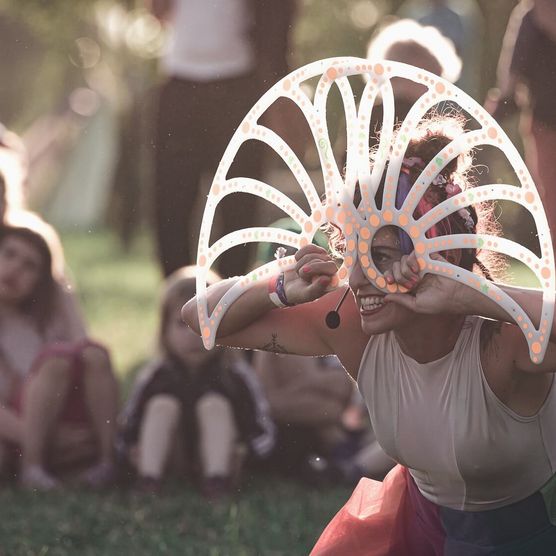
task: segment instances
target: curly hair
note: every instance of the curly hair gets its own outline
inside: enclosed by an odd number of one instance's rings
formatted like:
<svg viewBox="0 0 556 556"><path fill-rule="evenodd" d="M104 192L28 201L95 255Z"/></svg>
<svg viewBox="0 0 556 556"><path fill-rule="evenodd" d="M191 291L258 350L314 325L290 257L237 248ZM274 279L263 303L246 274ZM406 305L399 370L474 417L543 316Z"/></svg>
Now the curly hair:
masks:
<svg viewBox="0 0 556 556"><path fill-rule="evenodd" d="M465 126L465 117L457 112L440 114L430 112L414 129L405 154L405 159L418 159L419 163L412 166L404 166L403 170L409 175L410 187L415 183L422 171L435 156L454 139L463 133ZM440 174L440 184L431 183L414 212L414 218L419 218L448 198L445 183L454 183L463 191L474 187L473 170L473 152L469 151L458 156L449 162ZM500 227L494 215L494 204L490 202L479 202L467 207L467 211L472 220L472 224L458 211L449 215L435 226L434 235L475 233L499 235ZM506 269L506 261L503 256L493 252L474 249L462 249L459 266L467 270L478 271L491 280ZM341 257L344 239L340 231L333 226L327 228L331 248L334 254ZM377 206L381 206L383 187L382 183L376 194ZM378 144L370 151L370 163L374 163L378 149ZM360 200L359 187L353 203L357 206ZM395 131L393 145L401 128L401 123ZM428 230L426 236L431 237L432 231Z"/></svg>

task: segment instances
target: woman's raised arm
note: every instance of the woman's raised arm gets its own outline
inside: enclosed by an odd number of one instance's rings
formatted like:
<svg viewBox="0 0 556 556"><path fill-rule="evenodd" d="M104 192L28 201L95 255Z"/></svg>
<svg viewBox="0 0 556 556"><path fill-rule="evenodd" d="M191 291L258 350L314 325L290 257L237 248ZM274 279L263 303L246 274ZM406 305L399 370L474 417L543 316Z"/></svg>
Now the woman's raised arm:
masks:
<svg viewBox="0 0 556 556"><path fill-rule="evenodd" d="M347 320L340 330L329 330L324 320L327 313L335 307L344 290L333 288L337 267L325 250L313 245L309 245L296 252L297 264L295 269L285 272L284 289L288 302L296 305L291 307L277 308L269 297L268 282L257 283L240 296L229 308L221 322L218 332L218 343L223 345L302 355L327 355L338 352L338 341L345 336L346 341L355 332L362 334L358 315ZM208 289L209 312L213 310L219 300L239 278L234 278L215 284ZM192 298L182 309L182 318L199 334L196 298ZM351 297L342 308L342 313L357 310Z"/></svg>

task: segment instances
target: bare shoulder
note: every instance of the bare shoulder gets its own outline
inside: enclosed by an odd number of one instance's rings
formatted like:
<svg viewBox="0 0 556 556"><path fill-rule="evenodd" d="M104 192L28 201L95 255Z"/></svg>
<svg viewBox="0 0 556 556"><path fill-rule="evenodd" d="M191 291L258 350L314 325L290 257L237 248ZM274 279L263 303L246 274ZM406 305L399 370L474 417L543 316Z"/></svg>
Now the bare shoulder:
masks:
<svg viewBox="0 0 556 556"><path fill-rule="evenodd" d="M481 360L484 374L489 386L500 401L517 413L524 416L534 415L540 408L545 400L552 383L552 376L547 372L554 357L554 349L551 345L546 355L546 361L539 365L530 361L528 344L520 329L512 324L493 321L485 321L481 333Z"/></svg>

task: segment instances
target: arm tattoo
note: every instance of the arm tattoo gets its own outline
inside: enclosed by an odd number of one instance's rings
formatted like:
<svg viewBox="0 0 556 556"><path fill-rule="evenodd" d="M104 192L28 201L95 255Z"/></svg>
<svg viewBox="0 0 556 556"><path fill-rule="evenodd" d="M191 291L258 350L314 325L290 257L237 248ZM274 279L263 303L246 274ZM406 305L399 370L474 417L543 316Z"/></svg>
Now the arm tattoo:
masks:
<svg viewBox="0 0 556 556"><path fill-rule="evenodd" d="M269 352L285 354L289 353L284 346L278 343L277 333L272 333L272 340L268 343L259 348L260 350Z"/></svg>

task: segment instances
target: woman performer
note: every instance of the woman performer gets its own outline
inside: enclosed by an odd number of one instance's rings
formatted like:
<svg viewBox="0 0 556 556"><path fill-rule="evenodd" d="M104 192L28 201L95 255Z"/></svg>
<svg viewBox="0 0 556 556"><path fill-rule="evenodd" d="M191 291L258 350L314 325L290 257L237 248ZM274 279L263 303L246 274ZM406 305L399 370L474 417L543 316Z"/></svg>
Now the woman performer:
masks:
<svg viewBox="0 0 556 556"><path fill-rule="evenodd" d="M401 464L389 474L382 485L363 479L348 503L326 529L312 552L319 555L417 555L556 554L556 504L550 502L556 493L556 394L552 374L556 369L555 331L542 364L532 364L524 335L500 306L475 290L441 275L421 274L410 238L401 229L388 225L377 232L371 244L371 256L388 283L402 284L409 293L386 294L370 283L357 262L348 281L351 291L341 309L341 325L334 330L325 325L324 315L337 304L345 292L334 288L337 266L326 250L310 244L296 252L296 268L285 272L283 278L252 286L231 305L220 324L218 344L317 356L336 354L358 385L368 407L377 440L388 455ZM450 118L440 117L422 123L408 145L397 191L401 202L427 163L452 139ZM416 216L421 216L449 197L471 186L462 171L465 159L460 155L433 181L417 207ZM478 204L449 215L428 231L428 237L483 231L490 218ZM442 251L443 259L464 269L488 272L474 248ZM541 308L541 292L501 286L532 318ZM230 279L207 290L210 310L237 279ZM195 299L183 306L182 317L199 332Z"/></svg>

